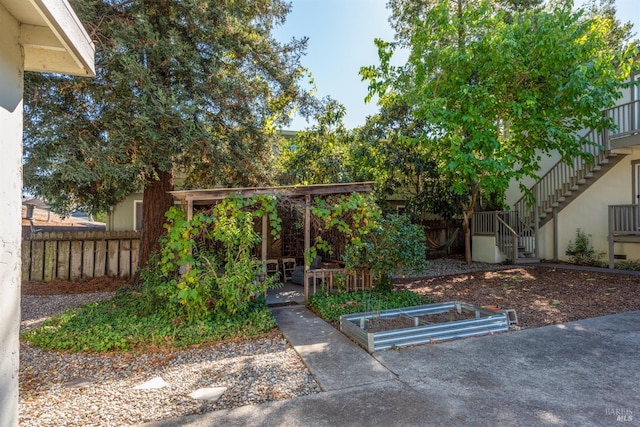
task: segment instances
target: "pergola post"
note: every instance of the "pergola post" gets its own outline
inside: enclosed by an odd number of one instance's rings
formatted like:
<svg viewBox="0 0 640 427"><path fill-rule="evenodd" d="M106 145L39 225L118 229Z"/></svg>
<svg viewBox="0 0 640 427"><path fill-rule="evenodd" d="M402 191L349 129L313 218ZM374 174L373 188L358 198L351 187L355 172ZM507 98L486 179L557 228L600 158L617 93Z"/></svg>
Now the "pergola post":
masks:
<svg viewBox="0 0 640 427"><path fill-rule="evenodd" d="M268 240L268 218L266 212L262 215L262 239L261 256L263 268L263 273L266 274L267 270L266 263L268 246L267 248Z"/></svg>
<svg viewBox="0 0 640 427"><path fill-rule="evenodd" d="M187 208L186 217L188 221L192 220L193 218L193 200L192 198L188 198L187 201Z"/></svg>
<svg viewBox="0 0 640 427"><path fill-rule="evenodd" d="M304 253L307 254L310 252L310 239L311 224L310 226L311 215L310 210L311 198L308 193L305 197L304 229ZM305 303L308 302L309 292L308 271L310 267L307 255L304 258L304 295Z"/></svg>

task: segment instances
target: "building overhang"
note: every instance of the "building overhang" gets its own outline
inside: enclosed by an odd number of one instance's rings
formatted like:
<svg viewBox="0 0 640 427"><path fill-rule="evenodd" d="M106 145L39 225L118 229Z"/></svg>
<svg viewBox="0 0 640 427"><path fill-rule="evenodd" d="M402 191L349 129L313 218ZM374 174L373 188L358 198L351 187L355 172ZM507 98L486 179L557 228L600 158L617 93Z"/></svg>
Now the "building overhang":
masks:
<svg viewBox="0 0 640 427"><path fill-rule="evenodd" d="M24 69L28 71L60 73L84 76L95 76L95 70L94 58L95 52L95 47L88 34L67 0L0 0L0 6L16 19L20 25L20 31L18 43L22 46L24 57Z"/></svg>

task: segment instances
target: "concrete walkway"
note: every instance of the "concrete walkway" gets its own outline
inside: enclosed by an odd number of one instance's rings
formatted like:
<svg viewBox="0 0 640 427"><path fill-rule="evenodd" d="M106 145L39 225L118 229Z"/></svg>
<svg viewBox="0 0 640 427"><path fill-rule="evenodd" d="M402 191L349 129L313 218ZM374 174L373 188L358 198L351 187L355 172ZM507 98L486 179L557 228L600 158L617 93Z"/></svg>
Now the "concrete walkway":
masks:
<svg viewBox="0 0 640 427"><path fill-rule="evenodd" d="M405 426L445 426L468 425L497 426L571 426L640 425L640 311L541 328L382 352L369 355L329 325L300 305L273 309L280 328L318 380L324 391L319 394L263 404L218 411L199 416L184 417L148 424L154 426Z"/></svg>

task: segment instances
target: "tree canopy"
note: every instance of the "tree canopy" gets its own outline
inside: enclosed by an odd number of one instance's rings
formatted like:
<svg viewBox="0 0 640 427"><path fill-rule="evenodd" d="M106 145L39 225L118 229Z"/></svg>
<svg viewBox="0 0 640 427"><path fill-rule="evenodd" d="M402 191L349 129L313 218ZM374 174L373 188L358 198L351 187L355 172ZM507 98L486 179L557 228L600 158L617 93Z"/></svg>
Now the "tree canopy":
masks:
<svg viewBox="0 0 640 427"><path fill-rule="evenodd" d="M614 104L622 89L629 85L628 78L633 67L633 50L626 46L611 47L606 38L615 22L572 11L572 1L560 2L544 8L505 10L498 7L500 3L487 0L429 0L428 12L417 16L395 12L394 16L404 19L413 18L409 23L398 27L405 30L395 42L376 41L379 51L380 65L361 68L361 76L370 82L370 96L377 94L383 107L400 99L409 106L414 117L431 125L431 134L417 137L415 142L437 150L439 158L439 172L451 179L453 192L464 197L461 205L467 245L467 262L471 260L469 222L480 194L503 194L511 180L536 175L541 153L558 152L566 160L581 154L583 142L576 136L581 129L601 129L610 124L600 112ZM390 61L396 47L407 45L410 50L409 60L402 66L391 66Z"/></svg>
<svg viewBox="0 0 640 427"><path fill-rule="evenodd" d="M166 211L173 203L165 191L172 190L175 171L180 171L186 177L186 185L244 185L268 182L271 176L269 168L275 126L285 124L294 108L306 109L311 103L299 84L306 72L299 62L306 45L306 38L279 44L271 35L274 27L284 22L290 6L279 0L205 1L145 0L133 1L96 0L74 0L73 5L96 45L96 75L94 79L49 75L27 74L25 81L25 185L28 190L45 197L52 207L63 214L80 207L94 212L107 210L133 191L144 191L141 263L145 262L150 251L156 248Z"/></svg>

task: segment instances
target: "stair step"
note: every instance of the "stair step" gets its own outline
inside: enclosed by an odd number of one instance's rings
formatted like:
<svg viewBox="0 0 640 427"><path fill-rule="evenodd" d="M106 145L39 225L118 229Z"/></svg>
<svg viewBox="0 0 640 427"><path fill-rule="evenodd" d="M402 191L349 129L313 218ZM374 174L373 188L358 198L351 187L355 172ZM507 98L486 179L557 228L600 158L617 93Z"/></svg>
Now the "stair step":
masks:
<svg viewBox="0 0 640 427"><path fill-rule="evenodd" d="M519 257L516 261L515 264L532 264L539 263L541 259L537 258L523 258Z"/></svg>

